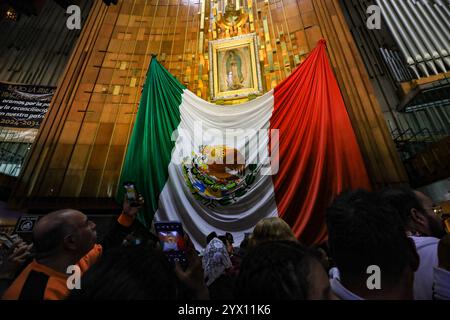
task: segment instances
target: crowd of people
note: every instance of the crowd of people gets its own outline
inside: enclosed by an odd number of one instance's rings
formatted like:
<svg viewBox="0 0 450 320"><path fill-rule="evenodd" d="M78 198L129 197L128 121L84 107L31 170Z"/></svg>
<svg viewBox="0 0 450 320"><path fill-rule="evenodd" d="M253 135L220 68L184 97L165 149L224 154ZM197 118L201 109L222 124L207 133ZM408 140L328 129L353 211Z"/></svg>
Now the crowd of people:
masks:
<svg viewBox="0 0 450 320"><path fill-rule="evenodd" d="M423 193L405 188L391 188L377 193L359 189L342 193L329 205L326 214L328 241L310 248L299 242L287 223L278 217L266 218L260 221L237 247L231 234L218 235L213 229L205 240L205 248L198 252L186 235L184 253L188 264L172 263L163 251L155 233L136 242L134 231L139 222L135 219L140 207L131 206L125 200L122 212L108 234L98 244L95 224L83 213L72 209L59 210L43 216L34 227L32 244L28 244L19 239L9 248L2 252L0 271L0 294L3 300L93 300L97 299L206 300L260 299L269 300L340 300L393 299L409 300L418 299L450 299L450 234L446 233L444 222L433 212L433 201ZM76 265L80 273L80 283L76 283L67 272L68 267Z"/></svg>

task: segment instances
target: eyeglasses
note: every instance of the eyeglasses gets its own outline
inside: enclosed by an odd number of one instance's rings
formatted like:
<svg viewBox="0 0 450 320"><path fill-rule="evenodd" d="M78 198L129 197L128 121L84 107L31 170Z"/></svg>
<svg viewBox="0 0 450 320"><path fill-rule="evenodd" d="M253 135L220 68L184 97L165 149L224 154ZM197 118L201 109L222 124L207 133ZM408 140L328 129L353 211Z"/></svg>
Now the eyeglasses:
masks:
<svg viewBox="0 0 450 320"><path fill-rule="evenodd" d="M432 209L435 215L436 215L440 218L442 218L443 212L443 210L441 206L434 206L436 207L432 207Z"/></svg>

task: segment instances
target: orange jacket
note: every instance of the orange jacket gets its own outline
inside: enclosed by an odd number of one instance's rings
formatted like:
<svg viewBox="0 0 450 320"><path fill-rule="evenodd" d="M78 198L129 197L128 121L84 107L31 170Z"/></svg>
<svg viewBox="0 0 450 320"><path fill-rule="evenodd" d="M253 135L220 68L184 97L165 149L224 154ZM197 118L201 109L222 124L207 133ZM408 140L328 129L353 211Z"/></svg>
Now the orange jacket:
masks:
<svg viewBox="0 0 450 320"><path fill-rule="evenodd" d="M44 300L61 300L67 298L70 293L67 283L68 274L64 274L37 262L36 260L33 260L19 275L5 292L2 297L2 300L25 300L36 299L36 297L43 297ZM82 274L90 268L99 258L104 250L101 244L96 244L77 264ZM121 214L118 219L118 223L124 227L129 227L133 223L133 219L127 215Z"/></svg>

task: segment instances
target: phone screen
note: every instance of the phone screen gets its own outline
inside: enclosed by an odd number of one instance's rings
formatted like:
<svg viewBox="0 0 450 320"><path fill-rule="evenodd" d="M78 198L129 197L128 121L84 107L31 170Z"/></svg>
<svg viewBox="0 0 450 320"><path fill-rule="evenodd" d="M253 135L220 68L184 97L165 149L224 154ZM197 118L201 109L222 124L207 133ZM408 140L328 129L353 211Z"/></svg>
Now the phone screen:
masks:
<svg viewBox="0 0 450 320"><path fill-rule="evenodd" d="M180 222L155 222L155 229L157 233L162 250L173 264L177 261L182 265L185 265L187 261L186 262L185 251L186 247L182 225Z"/></svg>
<svg viewBox="0 0 450 320"><path fill-rule="evenodd" d="M135 202L137 199L136 193L136 189L134 184L129 182L125 182L127 183L124 183L124 186L127 199L131 202Z"/></svg>

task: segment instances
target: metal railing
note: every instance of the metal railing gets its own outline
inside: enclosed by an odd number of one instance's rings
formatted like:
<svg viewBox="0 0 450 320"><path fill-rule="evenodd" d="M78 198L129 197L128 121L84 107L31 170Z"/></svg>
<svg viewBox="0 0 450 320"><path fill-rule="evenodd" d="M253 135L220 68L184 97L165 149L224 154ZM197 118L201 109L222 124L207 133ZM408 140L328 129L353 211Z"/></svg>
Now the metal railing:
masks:
<svg viewBox="0 0 450 320"><path fill-rule="evenodd" d="M18 176L22 167L24 161L30 149L37 130L19 130L10 128L0 127L0 173L12 176Z"/></svg>
<svg viewBox="0 0 450 320"><path fill-rule="evenodd" d="M409 129L403 130L396 129L391 131L391 135L395 144L400 155L402 160L404 161L412 157L416 154L426 149L429 144L434 143L438 141L447 136L444 132L434 132L427 128L423 128L415 132L412 128L407 128Z"/></svg>

